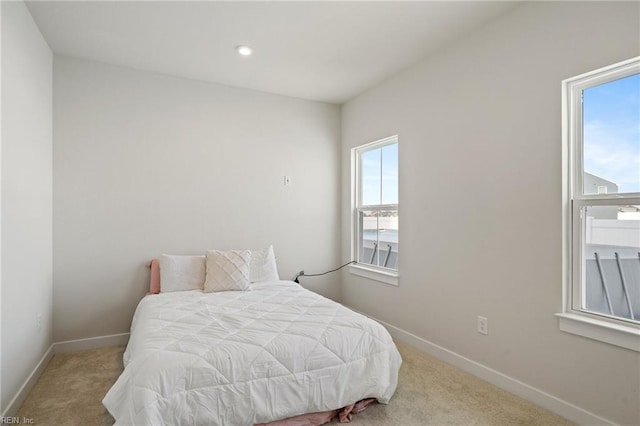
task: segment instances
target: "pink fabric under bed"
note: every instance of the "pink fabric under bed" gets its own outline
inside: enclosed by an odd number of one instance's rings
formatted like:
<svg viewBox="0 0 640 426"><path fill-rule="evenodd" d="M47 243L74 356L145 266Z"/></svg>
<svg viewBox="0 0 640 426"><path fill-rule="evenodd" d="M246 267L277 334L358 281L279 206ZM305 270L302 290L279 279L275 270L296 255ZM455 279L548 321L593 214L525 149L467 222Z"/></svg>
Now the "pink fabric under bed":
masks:
<svg viewBox="0 0 640 426"><path fill-rule="evenodd" d="M339 409L328 411L313 413L309 413L277 421L266 423L261 423L254 426L319 426L330 422L337 417L340 423L349 423L354 415L359 413L366 409L371 404L377 401L373 398L369 398Z"/></svg>

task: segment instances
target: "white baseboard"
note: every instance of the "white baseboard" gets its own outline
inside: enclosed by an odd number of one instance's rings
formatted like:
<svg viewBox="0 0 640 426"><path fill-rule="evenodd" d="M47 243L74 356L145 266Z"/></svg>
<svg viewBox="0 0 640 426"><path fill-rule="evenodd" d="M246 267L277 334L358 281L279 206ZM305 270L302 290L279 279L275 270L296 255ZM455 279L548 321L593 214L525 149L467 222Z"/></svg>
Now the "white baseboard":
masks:
<svg viewBox="0 0 640 426"><path fill-rule="evenodd" d="M13 417L24 402L35 385L54 354L53 345L51 345L31 373L25 382L20 388L16 394L2 414L2 417Z"/></svg>
<svg viewBox="0 0 640 426"><path fill-rule="evenodd" d="M445 362L484 380L498 387L581 425L617 425L611 421L598 416L570 403L520 381L481 364L397 327L371 317L385 327L393 337Z"/></svg>
<svg viewBox="0 0 640 426"><path fill-rule="evenodd" d="M13 417L24 402L42 374L44 370L54 354L72 352L103 347L126 345L129 338L129 333L118 334L91 338L73 340L53 343L46 352L17 393L13 399L2 414L2 417Z"/></svg>
<svg viewBox="0 0 640 426"><path fill-rule="evenodd" d="M54 353L65 353L110 346L118 346L127 344L129 337L129 333L118 334L81 339L78 339L53 343Z"/></svg>

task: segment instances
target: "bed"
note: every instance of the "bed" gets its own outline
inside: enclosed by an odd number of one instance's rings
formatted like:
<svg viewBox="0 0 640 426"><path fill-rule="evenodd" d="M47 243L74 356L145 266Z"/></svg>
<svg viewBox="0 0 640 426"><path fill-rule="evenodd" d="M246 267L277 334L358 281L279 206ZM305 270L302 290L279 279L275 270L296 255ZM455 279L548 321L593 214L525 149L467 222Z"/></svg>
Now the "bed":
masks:
<svg viewBox="0 0 640 426"><path fill-rule="evenodd" d="M371 398L383 404L389 402L396 388L401 358L388 332L378 323L337 303L310 291L291 281L272 280L252 283L250 291L222 291L209 293L199 289L146 295L139 303L132 322L130 340L124 355L124 371L104 398L103 403L119 425L252 425L277 421L309 413L329 412Z"/></svg>

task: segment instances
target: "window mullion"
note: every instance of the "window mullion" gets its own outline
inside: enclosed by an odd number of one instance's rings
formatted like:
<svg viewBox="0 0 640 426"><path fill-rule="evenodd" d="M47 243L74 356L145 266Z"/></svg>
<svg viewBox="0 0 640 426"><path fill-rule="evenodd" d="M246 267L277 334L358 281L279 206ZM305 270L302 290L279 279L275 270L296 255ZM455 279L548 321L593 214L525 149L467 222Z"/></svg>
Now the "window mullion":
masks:
<svg viewBox="0 0 640 426"><path fill-rule="evenodd" d="M382 204L383 198L382 199L383 193L383 150L384 149L380 148L380 167L379 176L380 180L379 197L379 204Z"/></svg>
<svg viewBox="0 0 640 426"><path fill-rule="evenodd" d="M623 196L617 197L603 197L591 196L593 197L586 196L581 197L576 197L573 201L576 206L615 206L636 205L640 205L640 197L627 197Z"/></svg>
<svg viewBox="0 0 640 426"><path fill-rule="evenodd" d="M372 210L397 210L398 208L398 204L377 204L375 205L362 205L357 207L361 209Z"/></svg>

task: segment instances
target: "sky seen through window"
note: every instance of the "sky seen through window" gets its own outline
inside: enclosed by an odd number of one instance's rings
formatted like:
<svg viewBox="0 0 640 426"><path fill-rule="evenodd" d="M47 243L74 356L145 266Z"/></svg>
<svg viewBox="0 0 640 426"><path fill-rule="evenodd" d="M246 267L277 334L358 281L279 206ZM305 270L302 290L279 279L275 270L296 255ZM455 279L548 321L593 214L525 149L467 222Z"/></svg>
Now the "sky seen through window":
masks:
<svg viewBox="0 0 640 426"><path fill-rule="evenodd" d="M583 153L584 171L614 183L618 186L618 193L640 192L640 73L631 76L590 88L583 91L583 133L584 149Z"/></svg>

